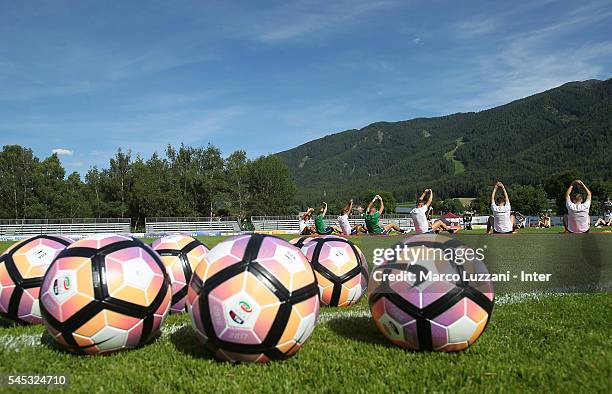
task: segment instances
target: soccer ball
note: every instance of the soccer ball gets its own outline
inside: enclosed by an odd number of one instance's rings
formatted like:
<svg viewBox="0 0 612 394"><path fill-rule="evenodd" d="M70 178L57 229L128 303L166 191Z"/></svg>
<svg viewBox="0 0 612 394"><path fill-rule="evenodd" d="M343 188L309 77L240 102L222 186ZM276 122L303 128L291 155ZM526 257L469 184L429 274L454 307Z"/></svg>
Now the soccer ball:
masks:
<svg viewBox="0 0 612 394"><path fill-rule="evenodd" d="M59 346L72 352L91 354L108 353L137 347L149 341L158 333L169 309L171 297L171 290L165 268L158 256L151 248L139 240L127 236L101 234L80 240L70 245L56 257L44 277L41 289L40 306L46 329Z"/></svg>
<svg viewBox="0 0 612 394"><path fill-rule="evenodd" d="M170 309L170 313L181 313L186 311L186 306L185 301L189 284L193 271L199 263L203 261L205 255L209 252L209 248L201 242L189 236L177 234L160 238L153 242L152 247L159 255L166 268L170 281L172 289L172 300Z"/></svg>
<svg viewBox="0 0 612 394"><path fill-rule="evenodd" d="M368 283L368 266L365 257L359 248L347 239L337 236L322 236L310 240L301 249L310 262L316 274L320 296L320 300L323 305L332 306L347 307L357 303L366 290Z"/></svg>
<svg viewBox="0 0 612 394"><path fill-rule="evenodd" d="M43 277L47 269L53 260L65 247L73 242L71 239L58 236L39 235L14 244L5 251L0 257L0 316L22 323L38 324L42 323L39 306L39 292Z"/></svg>
<svg viewBox="0 0 612 394"><path fill-rule="evenodd" d="M311 236L301 236L292 239L288 242L290 243L298 248L300 248L301 249L303 245L315 237Z"/></svg>
<svg viewBox="0 0 612 394"><path fill-rule="evenodd" d="M473 274L488 274L483 258L472 249L463 245L460 241L439 235L416 235L401 242L394 248L401 251L394 260L386 261L374 267L370 281L369 302L372 316L378 328L388 340L396 345L413 350L458 351L466 348L477 340L484 330L492 314L494 294L492 284L489 280L471 280Z"/></svg>
<svg viewBox="0 0 612 394"><path fill-rule="evenodd" d="M319 302L315 276L310 265L302 253L288 242L277 237L259 234L234 237L219 244L210 250L204 260L195 270L190 283L187 299L188 311L198 337L219 360L235 362L265 362L289 358L301 348L314 330L319 314Z"/></svg>

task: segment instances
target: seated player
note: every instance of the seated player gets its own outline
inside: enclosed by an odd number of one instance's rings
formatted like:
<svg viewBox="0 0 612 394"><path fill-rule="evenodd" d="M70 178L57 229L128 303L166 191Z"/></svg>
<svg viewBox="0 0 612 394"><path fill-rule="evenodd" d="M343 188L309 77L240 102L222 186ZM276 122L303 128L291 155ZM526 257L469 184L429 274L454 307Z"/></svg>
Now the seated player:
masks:
<svg viewBox="0 0 612 394"><path fill-rule="evenodd" d="M343 231L339 227L335 226L326 226L324 219L327 213L328 207L326 202L322 202L319 212L315 218L315 225L316 233L320 235L329 235L335 232L340 233Z"/></svg>
<svg viewBox="0 0 612 394"><path fill-rule="evenodd" d="M507 234L514 233L515 220L515 216L511 214L511 207L508 195L504 185L500 182L497 182L494 187L491 196L491 208L493 215L488 218L487 225L487 234L495 233L496 234ZM501 188L503 192L503 196L496 197L498 188Z"/></svg>
<svg viewBox="0 0 612 394"><path fill-rule="evenodd" d="M590 218L589 213L592 195L591 192L581 180L574 180L566 192L566 205L568 212L563 218L563 221L565 232L574 233L587 233L590 228ZM587 196L585 201L581 193L576 193L572 198L572 193L574 186L582 188Z"/></svg>
<svg viewBox="0 0 612 394"><path fill-rule="evenodd" d="M347 236L353 234L357 234L361 232L367 232L367 230L360 225L351 226L348 218L348 214L352 212L353 206L353 200L352 198L342 210L340 216L338 216L338 227L342 230L340 235Z"/></svg>
<svg viewBox="0 0 612 394"><path fill-rule="evenodd" d="M451 229L447 224L440 220L436 220L431 226L427 218L427 213L433 201L433 191L430 189L425 189L421 196L417 200L416 207L412 209L410 213L415 227L415 232L418 234L432 233L433 232L438 233L443 230L453 234L456 230ZM424 199L428 195L427 201Z"/></svg>
<svg viewBox="0 0 612 394"><path fill-rule="evenodd" d="M308 225L308 223L312 217L312 215L314 212L314 208L309 207L302 217L301 218L299 222L300 234L303 235L311 235L316 233L316 229L315 226L312 226Z"/></svg>
<svg viewBox="0 0 612 394"><path fill-rule="evenodd" d="M546 213L542 212L540 215L539 221L537 225L537 227L542 228L550 228L551 226L551 219Z"/></svg>
<svg viewBox="0 0 612 394"><path fill-rule="evenodd" d="M379 221L380 217L383 212L384 208L384 202L380 195L376 195L370 203L364 216L367 231L371 234L388 234L391 230L403 233L405 232L398 225L394 223L390 223L382 227L379 225ZM374 205L377 199L380 203L379 210Z"/></svg>
<svg viewBox="0 0 612 394"><path fill-rule="evenodd" d="M603 218L600 217L595 224L595 227L603 226L607 226L608 227L612 226L612 202L609 197L604 203L603 206L603 212L604 210Z"/></svg>
<svg viewBox="0 0 612 394"><path fill-rule="evenodd" d="M464 229L467 230L473 230L472 221L474 214L474 212L472 211L465 211L463 215L463 221Z"/></svg>

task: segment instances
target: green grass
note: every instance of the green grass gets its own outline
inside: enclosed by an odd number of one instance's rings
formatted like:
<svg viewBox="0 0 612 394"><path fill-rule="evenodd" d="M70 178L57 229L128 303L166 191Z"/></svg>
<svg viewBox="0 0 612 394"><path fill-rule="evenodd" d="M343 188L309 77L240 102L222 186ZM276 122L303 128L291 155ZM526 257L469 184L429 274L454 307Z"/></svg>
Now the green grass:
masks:
<svg viewBox="0 0 612 394"><path fill-rule="evenodd" d="M0 373L69 373L71 391L142 392L238 391L257 392L393 392L402 391L525 392L608 392L612 374L612 339L610 327L611 293L542 296L521 302L496 305L491 321L482 337L466 351L453 354L414 353L389 345L370 319L366 300L349 310L323 309L320 323L307 344L291 359L266 365L233 365L214 361L198 342L185 315L168 317L163 335L153 343L133 351L102 357L77 356L59 351L50 343L41 326L15 326L0 320ZM491 272L527 269L553 273L556 278L553 284L527 285L513 282L496 286L496 293L502 300L505 293L544 291L570 285L609 284L612 279L612 235L594 234L575 236L546 232L505 236L487 236L461 231L456 237L474 247L486 246L487 264ZM361 237L352 238L370 259L374 249L393 245L400 237ZM212 247L224 237L204 237L204 241ZM16 341L7 347L6 338ZM5 248L10 243L1 243L0 248Z"/></svg>
<svg viewBox="0 0 612 394"><path fill-rule="evenodd" d="M455 153L460 146L464 144L462 136L455 141L456 142L456 146L450 151L445 153L443 157L447 160L449 160L453 163L454 169L454 175L456 175L463 174L465 171L465 167L463 163L455 158Z"/></svg>

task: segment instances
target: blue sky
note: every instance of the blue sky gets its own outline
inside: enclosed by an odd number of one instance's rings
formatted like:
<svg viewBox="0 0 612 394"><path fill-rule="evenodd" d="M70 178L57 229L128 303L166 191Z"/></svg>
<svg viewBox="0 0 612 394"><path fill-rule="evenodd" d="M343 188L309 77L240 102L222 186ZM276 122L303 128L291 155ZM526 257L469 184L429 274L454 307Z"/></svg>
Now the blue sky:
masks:
<svg viewBox="0 0 612 394"><path fill-rule="evenodd" d="M86 172L92 164L104 167L119 146L147 156L169 144L205 145L210 142L220 147L225 155L236 149L246 149L250 157L284 150L321 136L383 120L391 121L485 109L575 80L612 78L612 3L608 1L405 1L383 0L250 2L161 1L139 2L60 1L22 2L0 1L0 144L16 143L33 148L38 157L46 157L56 149L68 171Z"/></svg>

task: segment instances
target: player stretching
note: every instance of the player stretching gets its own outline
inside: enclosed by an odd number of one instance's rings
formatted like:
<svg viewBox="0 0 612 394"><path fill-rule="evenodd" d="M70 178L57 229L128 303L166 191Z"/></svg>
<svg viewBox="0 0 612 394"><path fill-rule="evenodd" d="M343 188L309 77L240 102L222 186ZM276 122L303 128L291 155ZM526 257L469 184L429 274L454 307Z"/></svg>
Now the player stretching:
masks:
<svg viewBox="0 0 612 394"><path fill-rule="evenodd" d="M491 208L493 215L488 218L487 225L487 234L495 233L496 234L507 234L514 233L515 223L515 216L511 214L511 207L509 198L505 187L501 182L497 182L494 187L491 196ZM503 192L503 196L496 197L498 189L499 187Z"/></svg>
<svg viewBox="0 0 612 394"><path fill-rule="evenodd" d="M431 226L427 218L427 212L433 201L433 191L430 189L425 189L421 196L417 200L416 207L412 209L410 213L415 227L415 233L420 234L429 233L433 232L438 233L443 230L453 234L455 231L445 224L443 221L439 220L435 221ZM427 202L424 198L429 195Z"/></svg>
<svg viewBox="0 0 612 394"><path fill-rule="evenodd" d="M303 235L308 235L315 234L317 229L313 226L308 225L308 223L312 217L312 215L314 212L314 208L308 208L307 210L302 217L299 222L300 234Z"/></svg>
<svg viewBox="0 0 612 394"><path fill-rule="evenodd" d="M326 202L322 202L319 212L315 218L315 223L316 233L320 235L328 235L334 232L342 233L342 230L336 226L326 226L324 219L327 213L328 207Z"/></svg>
<svg viewBox="0 0 612 394"><path fill-rule="evenodd" d="M379 225L379 221L380 217L383 212L384 208L384 202L380 195L376 195L370 203L364 216L367 231L371 234L386 234L393 230L401 233L405 232L398 225L394 223L390 223L382 227ZM377 199L381 203L378 211L374 205Z"/></svg>
<svg viewBox="0 0 612 394"><path fill-rule="evenodd" d="M568 213L563 219L565 230L566 232L575 233L585 233L589 231L590 225L590 219L589 212L592 194L585 184L580 180L574 180L566 192L566 205ZM574 186L582 188L588 197L584 201L582 194L578 193L573 196L571 196Z"/></svg>
<svg viewBox="0 0 612 394"><path fill-rule="evenodd" d="M366 232L368 231L362 227L364 226L359 225L351 226L348 218L348 214L352 212L353 206L353 200L352 198L342 210L340 216L338 216L338 225L341 230L341 235L348 236L352 234L357 234L360 232Z"/></svg>

